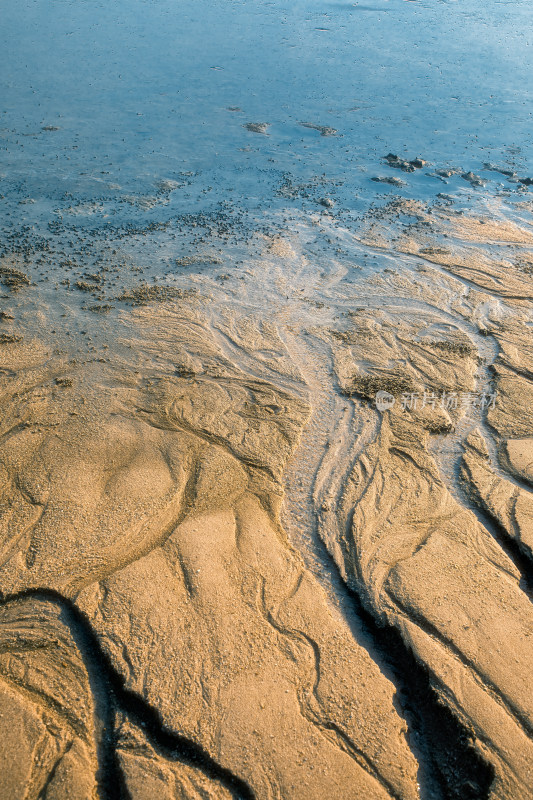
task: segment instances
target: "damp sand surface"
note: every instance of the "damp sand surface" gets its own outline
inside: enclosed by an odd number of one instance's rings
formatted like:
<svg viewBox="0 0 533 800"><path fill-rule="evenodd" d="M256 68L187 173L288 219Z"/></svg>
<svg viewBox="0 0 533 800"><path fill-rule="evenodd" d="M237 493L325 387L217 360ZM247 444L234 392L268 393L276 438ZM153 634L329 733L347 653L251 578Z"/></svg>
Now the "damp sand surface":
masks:
<svg viewBox="0 0 533 800"><path fill-rule="evenodd" d="M207 30L195 9L177 17L168 4L128 3L123 17L95 3L68 5L68 18L37 3L27 6L24 33L17 8L8 3L6 29L25 53L10 60L2 134L6 154L0 193L0 763L0 798L245 798L526 799L532 794L533 486L533 210L528 119L523 107L528 60L516 55L525 3L498 4L498 14L477 4L390 2L370 4L277 3L251 6L208 4L221 23ZM474 72L458 76L454 52L470 53ZM488 58L507 67L473 79ZM401 74L393 69L407 44L413 56ZM436 124L445 109L454 122L454 133ZM477 138L471 137L472 109L479 110ZM83 47L91 55L92 77L84 72ZM57 45L45 59L44 33Z"/></svg>

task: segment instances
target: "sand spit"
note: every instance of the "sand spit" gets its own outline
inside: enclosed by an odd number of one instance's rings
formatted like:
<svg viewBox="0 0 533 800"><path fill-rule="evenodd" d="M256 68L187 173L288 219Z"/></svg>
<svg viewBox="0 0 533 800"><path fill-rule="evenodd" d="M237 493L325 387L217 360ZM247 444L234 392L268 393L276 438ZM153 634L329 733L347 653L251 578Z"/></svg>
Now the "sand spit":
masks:
<svg viewBox="0 0 533 800"><path fill-rule="evenodd" d="M531 345L531 226L495 212L481 219L453 213L448 204L393 200L350 228L330 212L279 218L275 233L255 232L244 269L221 280L188 257L186 279L156 287L144 282L115 292L108 314L83 316L86 339L66 336L80 295L65 284L62 306L50 305L54 334L28 309L38 290L31 280L9 290L0 343L0 722L2 726L0 796L34 798L219 798L473 798L527 799L533 791L533 709L531 705L533 522L533 351ZM99 297L110 297L102 278Z"/></svg>

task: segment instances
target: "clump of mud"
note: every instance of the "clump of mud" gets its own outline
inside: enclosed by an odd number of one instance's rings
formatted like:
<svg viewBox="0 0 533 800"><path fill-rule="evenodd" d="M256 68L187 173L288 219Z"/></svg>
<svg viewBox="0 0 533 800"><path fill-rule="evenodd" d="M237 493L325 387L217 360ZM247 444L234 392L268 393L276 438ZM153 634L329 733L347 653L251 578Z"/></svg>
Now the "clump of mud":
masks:
<svg viewBox="0 0 533 800"><path fill-rule="evenodd" d="M29 277L23 272L11 267L0 266L0 282L13 291L17 291L20 288L31 284Z"/></svg>
<svg viewBox="0 0 533 800"><path fill-rule="evenodd" d="M9 344L18 343L24 338L20 335L1 333L0 336L0 344Z"/></svg>
<svg viewBox="0 0 533 800"><path fill-rule="evenodd" d="M362 375L358 374L353 377L351 383L346 386L343 390L343 394L347 396L358 396L366 400L372 400L378 391L384 391L396 396L406 392L413 392L415 388L415 384L409 376L398 373L387 373L379 375Z"/></svg>
<svg viewBox="0 0 533 800"><path fill-rule="evenodd" d="M125 291L115 299L126 302L133 306L144 306L151 302L157 302L161 303L173 300L180 300L189 297L194 296L195 290L184 290L176 287L156 286L151 286L147 284L143 284Z"/></svg>

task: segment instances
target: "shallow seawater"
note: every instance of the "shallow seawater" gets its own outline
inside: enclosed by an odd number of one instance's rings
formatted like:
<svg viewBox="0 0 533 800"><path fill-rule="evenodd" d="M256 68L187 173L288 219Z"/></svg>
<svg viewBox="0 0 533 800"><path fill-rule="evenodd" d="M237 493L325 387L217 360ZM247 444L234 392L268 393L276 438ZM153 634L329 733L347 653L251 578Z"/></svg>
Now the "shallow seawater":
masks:
<svg viewBox="0 0 533 800"><path fill-rule="evenodd" d="M49 329L96 327L90 308L98 302L120 309L123 289L148 280L193 289L206 274L225 280L230 273L238 282L232 296L254 295L243 273L262 248L257 236L311 230L319 217L330 232L315 245L306 244L309 234L302 235L298 248L323 271L342 261L350 281L383 268L398 254L359 253L351 234L365 212L396 197L452 204L455 209L518 218L533 209L517 210L533 192L517 180L533 174L531 107L532 65L530 7L526 0L486 3L479 0L371 0L364 2L317 0L203 0L193 4L168 0L126 0L118 5L92 0L4 0L0 35L4 63L0 77L0 257L15 258L39 290L3 296L13 312L17 306L31 320L39 307L55 322ZM408 173L390 167L383 157L391 152L405 159L424 158L426 166ZM474 187L460 175L472 170L484 183ZM515 174L515 179L484 167L487 162ZM87 273L106 277L90 291ZM400 179L401 185L374 182L376 177ZM441 169L454 171L449 178L436 173Z"/></svg>
<svg viewBox="0 0 533 800"><path fill-rule="evenodd" d="M380 159L390 151L406 158L423 157L434 167L452 166L478 173L488 161L527 175L533 171L531 97L533 57L530 3L526 0L487 3L482 0L376 0L372 2L330 2L326 0L203 0L193 4L170 0L126 0L120 4L69 0L4 0L2 14L2 60L0 120L2 189L4 216L22 195L38 202L18 210L17 219L33 222L52 211L43 200L108 199L132 195L154 195L161 180L177 180L177 188L166 196L173 211L213 208L220 200L254 208L287 203L278 187L288 180L299 187L296 198L305 206L327 193L346 209L358 211L377 195L394 193L429 198L442 191L470 191L471 187L456 176L446 185L427 168L407 176L384 165ZM407 184L400 189L372 182L371 177L396 174ZM516 190L498 173L483 173L494 185ZM246 129L247 123L266 123L265 134ZM301 122L336 130L329 136ZM162 215L157 206L147 216ZM132 214L128 204L120 215ZM313 186L300 188L314 177Z"/></svg>

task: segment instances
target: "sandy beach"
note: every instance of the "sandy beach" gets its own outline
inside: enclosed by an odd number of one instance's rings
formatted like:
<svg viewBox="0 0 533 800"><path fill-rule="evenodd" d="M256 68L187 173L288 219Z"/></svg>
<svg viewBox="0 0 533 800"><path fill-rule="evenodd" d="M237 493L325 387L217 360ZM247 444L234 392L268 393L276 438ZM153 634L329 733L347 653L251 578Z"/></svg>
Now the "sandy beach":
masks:
<svg viewBox="0 0 533 800"><path fill-rule="evenodd" d="M394 200L362 220L358 231L343 231L329 211L294 216L284 233L249 232L251 256L242 276L198 275L186 290L142 284L119 291L106 313L84 312L84 334L74 331L86 302L107 306L107 274L48 306L34 283L15 258L3 258L2 391L2 718L5 797L112 797L117 785L137 799L162 790L169 797L396 797L418 798L422 784L445 787L446 796L526 798L530 795L531 727L530 691L533 435L530 408L533 349L530 330L532 227L506 221L503 208L491 220L452 214L449 207ZM352 251L353 279L330 256L332 236ZM365 274L356 261L378 255L392 265ZM375 407L379 390L390 407Z"/></svg>
<svg viewBox="0 0 533 800"><path fill-rule="evenodd" d="M147 11L139 28L136 3L115 26L112 10L70 6L73 19L51 18L58 53L43 56L35 30L49 22L45 7L26 8L28 48L13 3L5 19L30 67L15 58L6 79L0 195L0 800L327 800L529 800L533 795L533 204L524 117L514 115L518 146L502 145L501 101L485 112L484 83L458 76L454 132L433 128L438 92L427 101L426 46L431 53L434 31L453 31L455 15L470 14L514 37L511 18L469 8L380 2L333 9L308 1L304 10L261 8L263 28L252 31L249 4L224 12L214 0L222 22L198 51L205 23L190 10L179 16L184 52L169 55L188 78L174 97L164 82L156 44L179 28L168 4ZM413 62L422 109L389 105L387 81L369 69L383 40L400 59L403 29L414 22ZM368 93L326 90L334 75L321 72L324 96L310 93L309 65L347 61L354 24ZM95 71L74 97L77 56L88 46ZM478 104L485 115L470 139L462 109ZM390 150L405 130L428 145ZM446 114L455 107L443 59L443 105ZM287 58L263 86L264 59L276 61ZM242 87L238 55L250 68L250 86ZM146 86L126 66L139 58ZM523 83L516 81L511 101L521 108ZM57 56L75 71L51 72ZM300 48L297 68L289 58L294 39ZM284 104L284 70L294 70ZM51 70L39 77L32 61ZM93 76L103 100L93 100ZM173 113L180 122L170 143ZM93 105L94 132L86 126ZM504 53L504 37L491 57Z"/></svg>

